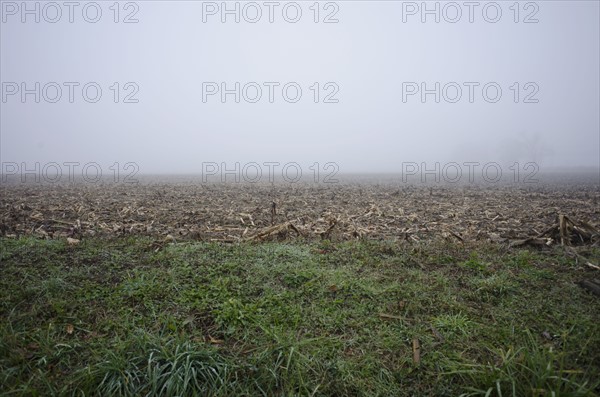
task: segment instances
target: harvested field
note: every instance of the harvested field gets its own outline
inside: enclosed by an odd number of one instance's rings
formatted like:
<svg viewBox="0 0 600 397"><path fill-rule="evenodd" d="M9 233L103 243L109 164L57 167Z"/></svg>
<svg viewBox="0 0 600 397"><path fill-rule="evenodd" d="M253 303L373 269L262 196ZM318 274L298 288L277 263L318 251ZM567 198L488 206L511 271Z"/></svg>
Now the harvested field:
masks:
<svg viewBox="0 0 600 397"><path fill-rule="evenodd" d="M177 183L163 183L149 179L137 185L93 184L53 185L13 184L4 186L0 200L0 236L31 235L52 238L139 235L180 240L223 241L312 238L325 238L336 241L360 238L421 241L441 238L468 241L510 242L521 244L527 239L534 244L561 244L561 236L553 227L558 226L559 216L564 215L576 223L581 222L586 232L563 235L562 243L577 245L598 243L597 229L600 224L600 191L592 178L568 186L549 183L528 185L474 185L470 186L410 185L385 180L380 183L356 183L351 180L337 184L279 184L269 185L201 183L192 179Z"/></svg>
<svg viewBox="0 0 600 397"><path fill-rule="evenodd" d="M231 396L307 396L598 396L600 364L600 193L594 180L521 186L501 185L448 186L399 184L392 181L369 182L352 180L333 185L296 185L203 184L196 181L167 182L153 179L133 186L89 184L59 185L5 184L0 200L0 395Z"/></svg>

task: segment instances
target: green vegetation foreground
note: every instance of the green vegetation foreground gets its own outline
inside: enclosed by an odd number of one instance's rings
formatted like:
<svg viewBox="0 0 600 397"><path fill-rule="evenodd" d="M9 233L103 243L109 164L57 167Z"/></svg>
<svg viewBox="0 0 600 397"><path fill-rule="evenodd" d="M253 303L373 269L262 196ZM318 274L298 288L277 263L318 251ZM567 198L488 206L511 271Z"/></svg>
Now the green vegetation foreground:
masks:
<svg viewBox="0 0 600 397"><path fill-rule="evenodd" d="M560 248L517 250L502 245L420 244L376 241L279 243L229 245L206 243L156 244L149 238L89 239L71 247L62 240L0 239L0 395L149 395L182 396L202 395L293 396L403 396L426 395L556 396L597 395L600 390L600 299L575 284L583 277L598 277L598 271L579 265ZM588 255L597 263L600 252L592 247Z"/></svg>

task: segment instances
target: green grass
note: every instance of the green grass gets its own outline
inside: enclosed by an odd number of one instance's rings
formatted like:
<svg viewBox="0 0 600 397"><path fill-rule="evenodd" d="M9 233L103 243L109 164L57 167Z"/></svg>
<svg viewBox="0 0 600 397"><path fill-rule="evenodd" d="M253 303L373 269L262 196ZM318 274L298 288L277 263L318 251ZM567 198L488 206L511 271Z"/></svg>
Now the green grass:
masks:
<svg viewBox="0 0 600 397"><path fill-rule="evenodd" d="M591 270L578 266L561 250L510 250L497 245L412 244L383 241L273 243L229 245L210 243L175 243L157 251L152 240L141 238L117 239L89 239L74 247L57 240L0 239L0 395L237 396L417 396L421 395L476 396L595 396L600 390L600 300L574 284ZM422 348L420 364L413 363L412 339L418 339Z"/></svg>

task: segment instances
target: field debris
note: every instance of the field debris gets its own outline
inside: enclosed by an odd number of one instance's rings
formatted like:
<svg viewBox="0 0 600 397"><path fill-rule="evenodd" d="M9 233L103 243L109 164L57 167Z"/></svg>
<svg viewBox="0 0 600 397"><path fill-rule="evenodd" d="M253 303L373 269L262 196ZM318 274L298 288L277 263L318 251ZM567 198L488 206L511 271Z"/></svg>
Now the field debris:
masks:
<svg viewBox="0 0 600 397"><path fill-rule="evenodd" d="M586 265L591 268L598 270L600 270L600 266L595 265L589 262L586 262Z"/></svg>
<svg viewBox="0 0 600 397"><path fill-rule="evenodd" d="M586 222L580 221L576 221L562 214L558 215L556 223L541 233L534 237L512 241L510 245L514 247L517 246L527 245L538 246L551 245L558 242L563 246L592 245L597 245L600 240L600 233L597 228Z"/></svg>
<svg viewBox="0 0 600 397"><path fill-rule="evenodd" d="M287 233L291 230L295 231L298 236L300 233L296 227L290 222L286 222L281 224L265 228L259 231L255 234L247 238L246 237L246 241L259 240L263 240L273 235L277 234L283 237L287 237Z"/></svg>
<svg viewBox="0 0 600 397"><path fill-rule="evenodd" d="M540 247L556 245L572 246L598 246L600 242L600 191L591 183L573 186L537 185L526 189L508 185L450 186L403 185L398 183L343 183L331 185L307 184L203 184L198 182L166 183L153 181L139 185L99 184L50 185L24 184L3 185L0 200L0 237L31 235L46 239L70 238L76 240L93 236L149 236L165 242L202 241L230 242L305 239L326 239L334 241L365 239L403 240L416 244L435 239L461 243L480 241L507 243L512 247L527 245Z"/></svg>
<svg viewBox="0 0 600 397"><path fill-rule="evenodd" d="M599 297L600 297L600 280L598 279L590 279L588 280L584 280L580 281L579 285L583 288L586 289L595 295Z"/></svg>
<svg viewBox="0 0 600 397"><path fill-rule="evenodd" d="M413 362L415 366L419 366L421 361L421 349L419 340L415 337L412 341L413 358Z"/></svg>
<svg viewBox="0 0 600 397"><path fill-rule="evenodd" d="M69 237L66 239L68 244L71 245L76 245L80 243L80 240Z"/></svg>
<svg viewBox="0 0 600 397"><path fill-rule="evenodd" d="M558 215L558 224L541 234L554 234L556 238L560 238L561 245L579 245L588 243L591 244L597 243L600 239L600 233L598 229L586 222L580 221L575 221L565 215Z"/></svg>

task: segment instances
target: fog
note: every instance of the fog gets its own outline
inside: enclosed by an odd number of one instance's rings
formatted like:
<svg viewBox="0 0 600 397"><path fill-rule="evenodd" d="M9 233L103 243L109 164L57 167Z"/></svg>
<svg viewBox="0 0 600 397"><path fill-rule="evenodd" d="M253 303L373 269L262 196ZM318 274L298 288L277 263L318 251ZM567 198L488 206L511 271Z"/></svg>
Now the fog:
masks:
<svg viewBox="0 0 600 397"><path fill-rule="evenodd" d="M136 163L141 174L201 173L207 162L235 167L234 163L296 162L306 169L315 163L335 163L341 172L402 172L403 163L496 162L505 166L535 162L541 171L585 167L598 169L600 163L599 40L600 9L598 1L577 1L475 3L365 1L249 3L243 2L158 1L77 3L3 2L0 46L2 91L0 153L4 170L8 162L34 168L36 163L98 163L107 173L112 164Z"/></svg>

